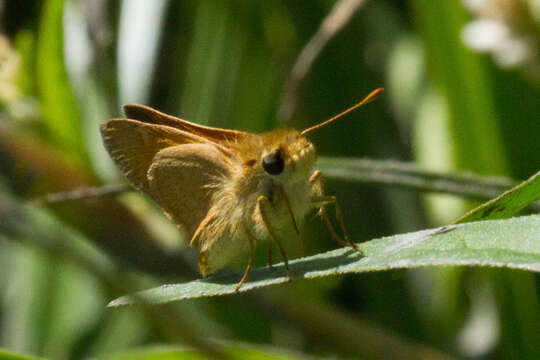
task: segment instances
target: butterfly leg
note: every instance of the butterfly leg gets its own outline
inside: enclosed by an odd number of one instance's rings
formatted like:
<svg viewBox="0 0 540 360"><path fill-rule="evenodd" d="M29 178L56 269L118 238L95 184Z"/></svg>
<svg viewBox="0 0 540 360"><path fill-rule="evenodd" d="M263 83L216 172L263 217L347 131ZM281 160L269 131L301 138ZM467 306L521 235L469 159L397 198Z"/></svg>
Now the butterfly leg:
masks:
<svg viewBox="0 0 540 360"><path fill-rule="evenodd" d="M288 197L284 191L280 186L279 190L284 200L288 210L292 223L294 229L297 235L301 234L300 233L295 219L294 214L291 207L290 202Z"/></svg>
<svg viewBox="0 0 540 360"><path fill-rule="evenodd" d="M248 278L252 268L254 257L254 253L255 241L252 234L248 231L246 231L249 240L250 248L250 256L243 276L236 286L235 291L237 293L243 284L247 279Z"/></svg>
<svg viewBox="0 0 540 360"><path fill-rule="evenodd" d="M313 184L316 182L320 182L321 181L321 177L322 175L321 171L317 169L313 173L310 177L309 180L310 183Z"/></svg>
<svg viewBox="0 0 540 360"><path fill-rule="evenodd" d="M268 209L271 205L269 200L265 195L260 195L257 200L263 221L270 235L277 244L279 248L281 254L283 258L286 270L286 276L288 280L291 280L290 271L288 264L288 260L283 247L279 239L276 235L272 226L268 219L267 214L265 209Z"/></svg>
<svg viewBox="0 0 540 360"><path fill-rule="evenodd" d="M312 196L312 202L318 206L320 206L320 213L324 220L333 238L340 244L346 246L350 246L361 253L361 251L357 245L351 241L345 226L341 209L337 200L334 196ZM335 214L337 220L340 225L343 236L345 240L342 240L337 234L332 225L328 215L325 207L329 205L334 205L336 213Z"/></svg>
<svg viewBox="0 0 540 360"><path fill-rule="evenodd" d="M335 241L344 246L351 246L357 251L361 252L357 245L351 241L345 226L341 209L335 196L323 196L322 172L319 170L314 171L309 180L313 186L312 191L313 195L311 200L314 207L319 207L319 213L323 218L331 235ZM336 218L340 225L345 240L341 239L336 232L330 220L326 210L326 206L334 204L336 211Z"/></svg>

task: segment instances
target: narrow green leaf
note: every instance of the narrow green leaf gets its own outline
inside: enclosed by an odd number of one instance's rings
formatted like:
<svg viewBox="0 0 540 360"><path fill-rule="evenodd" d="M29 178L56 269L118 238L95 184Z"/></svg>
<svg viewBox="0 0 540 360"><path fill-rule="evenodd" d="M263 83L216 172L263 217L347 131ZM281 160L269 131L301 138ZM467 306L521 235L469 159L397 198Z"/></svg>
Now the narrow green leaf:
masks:
<svg viewBox="0 0 540 360"><path fill-rule="evenodd" d="M128 350L99 358L101 360L151 360L155 359L164 360L203 360L210 359L208 356L196 350L167 346L155 346L153 347L147 347ZM221 348L225 355L229 356L234 359L273 360L293 360L306 359L306 357L298 354L291 354L290 351L285 351L269 347L261 348L250 345L239 343L225 343ZM313 359L311 356L309 359Z"/></svg>
<svg viewBox="0 0 540 360"><path fill-rule="evenodd" d="M361 158L319 157L317 164L326 178L337 179L347 181L352 181L376 185L386 185L414 190L452 194L469 198L490 199L498 195L518 183L514 180L504 177L491 177L478 175L470 172L452 173L445 173L423 169L414 163L389 160L377 160Z"/></svg>
<svg viewBox="0 0 540 360"><path fill-rule="evenodd" d="M34 357L23 355L17 354L0 349L0 360L39 360L43 358Z"/></svg>
<svg viewBox="0 0 540 360"><path fill-rule="evenodd" d="M508 218L516 214L527 206L540 198L540 171L528 179L497 197L475 208L455 221L455 223L463 223L481 220L494 219L501 219Z"/></svg>
<svg viewBox="0 0 540 360"><path fill-rule="evenodd" d="M291 276L293 280L308 279L341 274L432 266L484 266L503 267L540 272L540 215L493 221L487 221L449 226L377 239L359 245L364 255L348 247L290 261ZM155 303L163 303L177 300L197 298L207 296L234 294L236 284L240 279L240 275L217 275L212 277L183 284L165 285L119 298L111 302L108 306L117 306L142 302ZM241 288L239 292L287 282L284 266L282 262L270 268L255 269Z"/></svg>
<svg viewBox="0 0 540 360"><path fill-rule="evenodd" d="M49 140L68 153L73 154L75 159L84 163L88 163L88 159L84 140L82 133L79 114L68 78L63 56L63 26L62 22L64 5L64 0L49 0L44 3L37 46L37 81L44 123L48 131Z"/></svg>
<svg viewBox="0 0 540 360"><path fill-rule="evenodd" d="M461 32L469 17L462 3L458 1L414 0L410 2L414 20L419 30L424 44L429 74L434 83L444 96L449 110L449 128L456 164L460 169L471 169L480 173L503 174L507 166L498 115L495 111L493 88L490 84L490 76L486 61L465 47L461 39Z"/></svg>

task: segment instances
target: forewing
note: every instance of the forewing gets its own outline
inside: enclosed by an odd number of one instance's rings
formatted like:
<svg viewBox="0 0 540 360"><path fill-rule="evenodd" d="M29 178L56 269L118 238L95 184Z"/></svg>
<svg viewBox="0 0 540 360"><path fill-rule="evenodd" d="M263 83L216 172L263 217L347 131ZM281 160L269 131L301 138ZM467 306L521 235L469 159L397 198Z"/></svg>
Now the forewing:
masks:
<svg viewBox="0 0 540 360"><path fill-rule="evenodd" d="M165 148L157 152L148 171L149 193L152 197L182 230L188 242L192 237L200 223L207 215L210 207L213 194L221 188L224 180L228 177L229 160L214 144L202 144L185 144Z"/></svg>
<svg viewBox="0 0 540 360"><path fill-rule="evenodd" d="M101 125L101 131L104 144L111 157L128 179L138 188L144 191L148 191L148 186L147 173L154 157L161 149L182 144L191 143L207 143L207 140L196 135L190 134L168 126L162 125L153 125L134 120L126 119L112 119Z"/></svg>
<svg viewBox="0 0 540 360"><path fill-rule="evenodd" d="M238 142L243 141L254 136L253 134L234 130L224 129L198 125L173 116L168 115L146 106L133 104L124 105L124 112L128 118L133 119L152 124L166 125L171 127L198 135L216 143L229 142Z"/></svg>

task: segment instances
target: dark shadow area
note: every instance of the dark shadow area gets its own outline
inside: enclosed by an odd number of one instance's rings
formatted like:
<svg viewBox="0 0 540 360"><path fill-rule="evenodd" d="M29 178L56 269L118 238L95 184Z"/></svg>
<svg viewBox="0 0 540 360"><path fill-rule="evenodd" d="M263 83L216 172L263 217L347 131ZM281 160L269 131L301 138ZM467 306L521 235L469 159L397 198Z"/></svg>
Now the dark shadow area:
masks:
<svg viewBox="0 0 540 360"><path fill-rule="evenodd" d="M288 263L289 265L292 280L303 279L307 273L315 271L326 271L340 266L344 266L357 261L365 256L352 249L348 249L345 253L331 257L322 258L317 255L310 257L298 259ZM248 286L253 283L271 280L275 280L279 282L286 282L285 273L285 265L281 263L268 268L259 268L252 271L244 286ZM215 276L200 280L201 282L217 284L228 284L235 285L242 277L242 273L227 273L223 274L219 274Z"/></svg>

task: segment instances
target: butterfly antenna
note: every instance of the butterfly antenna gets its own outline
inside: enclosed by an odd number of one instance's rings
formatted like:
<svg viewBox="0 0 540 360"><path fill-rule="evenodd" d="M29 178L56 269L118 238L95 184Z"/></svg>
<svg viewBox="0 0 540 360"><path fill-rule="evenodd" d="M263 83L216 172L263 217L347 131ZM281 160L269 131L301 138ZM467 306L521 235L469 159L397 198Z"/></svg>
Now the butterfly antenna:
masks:
<svg viewBox="0 0 540 360"><path fill-rule="evenodd" d="M361 101L355 105L327 120L323 122L303 130L298 135L298 137L304 136L307 133L320 128L329 124L342 117L348 113L376 99L380 97L384 91L383 87L378 89L374 90Z"/></svg>

